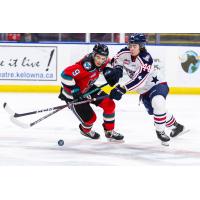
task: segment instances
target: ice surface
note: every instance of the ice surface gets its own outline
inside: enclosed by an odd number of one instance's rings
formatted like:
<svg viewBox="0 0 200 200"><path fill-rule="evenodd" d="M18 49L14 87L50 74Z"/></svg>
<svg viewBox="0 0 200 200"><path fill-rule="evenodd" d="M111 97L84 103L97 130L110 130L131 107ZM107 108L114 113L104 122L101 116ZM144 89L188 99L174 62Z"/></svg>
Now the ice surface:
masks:
<svg viewBox="0 0 200 200"><path fill-rule="evenodd" d="M0 93L0 124L0 165L9 165L14 166L19 165L56 166L111 166L150 165L179 165L177 166L186 165L200 165L200 107L199 109L200 96L192 95L169 95L167 101L168 110L173 113L177 120L188 128L190 132L171 140L169 147L162 146L156 136L154 128L152 116L148 115L142 104L139 107L138 95L124 95L121 101L116 102L116 130L125 136L125 143L109 143L104 136L102 125L103 118L101 109L93 105L98 117L93 129L101 134L100 140L92 140L81 135L78 128L79 122L70 110L66 109L61 111L40 123L28 129L24 129L16 126L9 120L9 116L3 108L3 103L7 102L9 106L20 113L64 104L57 98L57 94L5 93ZM30 116L18 118L27 123L34 121L47 113L43 113ZM58 139L63 139L66 144L62 147L57 145Z"/></svg>

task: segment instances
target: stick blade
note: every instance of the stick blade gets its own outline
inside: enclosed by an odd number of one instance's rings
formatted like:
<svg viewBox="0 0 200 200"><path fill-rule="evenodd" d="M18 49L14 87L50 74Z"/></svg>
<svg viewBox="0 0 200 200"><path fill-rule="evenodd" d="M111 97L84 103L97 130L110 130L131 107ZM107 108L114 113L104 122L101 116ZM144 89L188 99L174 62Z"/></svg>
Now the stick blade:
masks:
<svg viewBox="0 0 200 200"><path fill-rule="evenodd" d="M7 113L13 116L14 116L15 112L10 108L6 102L3 104L3 107Z"/></svg>
<svg viewBox="0 0 200 200"><path fill-rule="evenodd" d="M10 116L10 118L11 122L12 122L16 125L22 128L26 128L25 129L32 127L28 124L24 123L20 121L16 118L12 116Z"/></svg>

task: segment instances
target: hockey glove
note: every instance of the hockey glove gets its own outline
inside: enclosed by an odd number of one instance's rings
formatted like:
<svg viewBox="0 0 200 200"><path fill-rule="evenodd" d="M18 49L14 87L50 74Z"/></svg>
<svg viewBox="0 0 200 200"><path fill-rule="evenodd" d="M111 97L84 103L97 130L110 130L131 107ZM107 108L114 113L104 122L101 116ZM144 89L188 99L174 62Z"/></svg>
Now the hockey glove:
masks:
<svg viewBox="0 0 200 200"><path fill-rule="evenodd" d="M63 93L64 88L62 86L61 88L59 96L58 96L59 98L67 103L75 100L79 101L82 100L82 95L80 91L80 88L77 86L72 86L74 87L69 89L68 87L68 92L70 96L70 93L73 97L73 99L71 98L66 97ZM67 93L66 90L65 93Z"/></svg>
<svg viewBox="0 0 200 200"><path fill-rule="evenodd" d="M82 96L82 94L79 87L78 86L74 86L74 87L71 91L72 95L74 99L75 101L75 99L79 101L83 99Z"/></svg>
<svg viewBox="0 0 200 200"><path fill-rule="evenodd" d="M110 93L110 98L112 99L119 100L123 97L121 96L126 93L126 89L122 87L119 85L116 86L116 87L112 89Z"/></svg>
<svg viewBox="0 0 200 200"><path fill-rule="evenodd" d="M121 68L116 68L112 69L114 68L108 68L108 67L104 69L103 73L105 78L107 82L110 86L114 86L117 82L118 83L119 80L122 76L123 72Z"/></svg>

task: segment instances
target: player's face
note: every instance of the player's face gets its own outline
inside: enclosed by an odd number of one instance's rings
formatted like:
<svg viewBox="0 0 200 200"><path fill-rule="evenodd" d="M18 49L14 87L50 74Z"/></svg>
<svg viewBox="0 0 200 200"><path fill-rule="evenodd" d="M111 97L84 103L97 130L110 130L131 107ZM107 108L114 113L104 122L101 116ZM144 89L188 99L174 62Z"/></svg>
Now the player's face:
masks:
<svg viewBox="0 0 200 200"><path fill-rule="evenodd" d="M107 59L107 57L102 55L96 54L94 57L94 62L97 67L99 67L103 65L106 61Z"/></svg>
<svg viewBox="0 0 200 200"><path fill-rule="evenodd" d="M140 48L139 44L129 44L129 46L128 46L130 50L132 56L137 56L140 52Z"/></svg>

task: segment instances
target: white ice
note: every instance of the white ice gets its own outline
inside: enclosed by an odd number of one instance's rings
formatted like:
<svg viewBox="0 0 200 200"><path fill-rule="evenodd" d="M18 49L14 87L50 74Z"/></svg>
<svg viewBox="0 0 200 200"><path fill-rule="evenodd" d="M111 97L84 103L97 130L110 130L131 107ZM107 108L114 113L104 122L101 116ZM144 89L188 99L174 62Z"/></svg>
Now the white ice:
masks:
<svg viewBox="0 0 200 200"><path fill-rule="evenodd" d="M47 119L28 129L24 129L17 126L9 120L9 116L3 108L3 103L7 102L9 106L19 113L55 106L64 104L57 98L57 94L21 93L0 93L0 165L7 166L25 166L41 165L50 166L54 165L59 166L119 166L142 165L179 165L177 166L186 165L200 165L200 109L199 104L200 100L200 96L194 95L169 95L167 101L168 110L173 113L177 120L191 130L187 133L171 140L169 147L162 146L155 133L152 116L148 115L142 104L138 106L138 95L124 95L121 101L116 102L116 130L125 136L125 143L109 143L105 138L102 126L102 111L99 107L92 106L96 112L98 117L93 129L101 134L100 140L92 140L81 135L78 128L79 122L70 110L65 109ZM18 118L24 122L29 123L46 114L47 113L43 113L25 117ZM58 139L63 139L65 143L62 147L57 145Z"/></svg>

